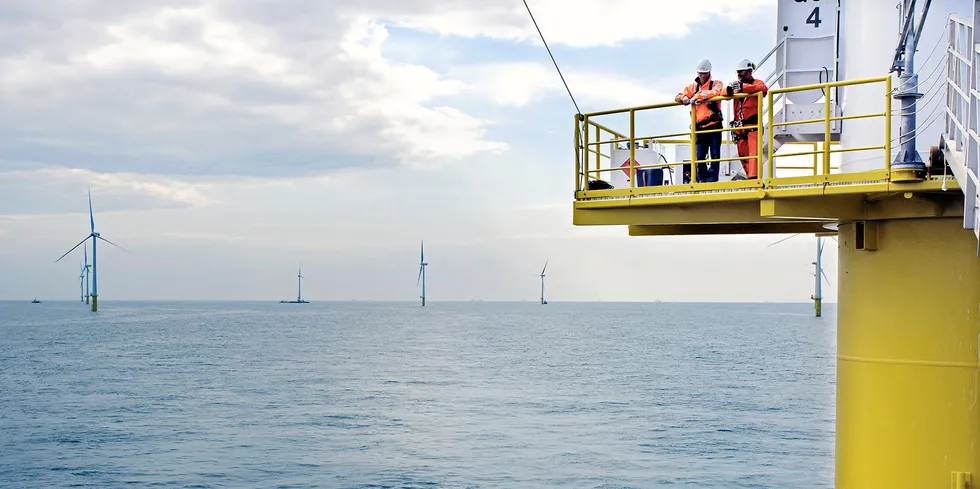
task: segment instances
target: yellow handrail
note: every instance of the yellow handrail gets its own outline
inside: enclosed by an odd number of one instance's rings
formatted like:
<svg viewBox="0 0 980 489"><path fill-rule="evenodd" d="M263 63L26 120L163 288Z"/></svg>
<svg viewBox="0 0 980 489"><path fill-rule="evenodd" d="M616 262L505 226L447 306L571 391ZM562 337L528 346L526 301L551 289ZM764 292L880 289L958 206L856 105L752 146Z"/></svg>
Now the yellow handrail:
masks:
<svg viewBox="0 0 980 489"><path fill-rule="evenodd" d="M736 131L754 132L758 150L753 157L758 168L756 178L769 181L777 178L776 171L781 168L788 170L811 170L814 176L827 175L839 168L831 165L831 154L860 151L883 151L885 155L885 169L890 172L891 128L891 77L882 77L838 81L774 89L764 93L742 94L714 97L706 102L718 102L756 96L760 115L764 113L766 120L750 125L697 130L696 108L693 104L689 110L690 127L684 132L672 132L651 136L637 136L636 113L680 106L678 101L591 112L576 117L575 123L576 191L589 190L590 177L596 178L613 171L624 171L629 177L629 189L637 188L637 170L690 164L690 182L698 182L698 165L728 161L748 161L748 157L698 159L696 142L699 135L732 133ZM834 115L828 89L877 83L885 84L885 108L883 112L849 115ZM831 133L832 123L879 117L885 118L885 139L882 145L832 148ZM776 98L782 94L813 90L824 90L823 117L794 121L778 122L774 120ZM813 150L775 154L774 129L797 125L823 123L823 137L821 141L804 143L812 146ZM658 144L690 144L690 161L662 162L640 165L636 160L636 145L640 141ZM613 159L614 153L604 154L599 147L609 143L613 151L619 143L626 143L629 155L628 165L615 166ZM619 131L598 122L597 117L616 115L627 115L629 128L625 131ZM813 156L812 166L787 165L777 166L774 160L792 156ZM603 168L604 160L609 160L609 168ZM724 144L735 144L726 138ZM764 187L770 184L764 182L759 185ZM595 165L590 164L595 155Z"/></svg>

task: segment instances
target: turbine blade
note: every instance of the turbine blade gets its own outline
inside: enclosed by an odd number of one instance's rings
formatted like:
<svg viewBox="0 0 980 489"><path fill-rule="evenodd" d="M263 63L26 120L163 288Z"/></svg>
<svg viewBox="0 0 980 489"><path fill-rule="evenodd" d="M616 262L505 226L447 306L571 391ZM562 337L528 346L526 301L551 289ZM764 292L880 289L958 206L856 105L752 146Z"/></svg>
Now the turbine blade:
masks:
<svg viewBox="0 0 980 489"><path fill-rule="evenodd" d="M547 259L546 262L542 270L541 275L543 276L545 275L545 271L547 267L548 263Z"/></svg>
<svg viewBox="0 0 980 489"><path fill-rule="evenodd" d="M90 222L91 232L95 233L94 232L94 216L92 208L91 193L90 189L89 187L88 195L90 215Z"/></svg>
<svg viewBox="0 0 980 489"><path fill-rule="evenodd" d="M766 248L770 247L785 241L793 238L800 235L802 233L798 233L772 243L766 246Z"/></svg>
<svg viewBox="0 0 980 489"><path fill-rule="evenodd" d="M424 241L421 242L420 253L420 263L423 263L424 261Z"/></svg>
<svg viewBox="0 0 980 489"><path fill-rule="evenodd" d="M830 284L831 286L829 279L826 275L824 271L822 270L821 269L821 273L823 277L829 286Z"/></svg>
<svg viewBox="0 0 980 489"><path fill-rule="evenodd" d="M87 237L73 247L55 261L55 263L56 263L66 256L79 246L83 244L86 240L88 240L90 236L87 236Z"/></svg>
<svg viewBox="0 0 980 489"><path fill-rule="evenodd" d="M106 242L124 251L128 252L128 250L100 236L97 237L97 238Z"/></svg>
<svg viewBox="0 0 980 489"><path fill-rule="evenodd" d="M420 266L419 273L417 280L417 287L420 283L424 267L422 266Z"/></svg>

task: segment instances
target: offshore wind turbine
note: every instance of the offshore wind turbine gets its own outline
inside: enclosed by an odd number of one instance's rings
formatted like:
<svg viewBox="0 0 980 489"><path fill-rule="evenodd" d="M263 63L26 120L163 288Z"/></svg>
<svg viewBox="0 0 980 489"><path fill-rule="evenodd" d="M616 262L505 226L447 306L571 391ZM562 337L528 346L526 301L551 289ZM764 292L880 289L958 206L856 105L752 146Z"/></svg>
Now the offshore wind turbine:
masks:
<svg viewBox="0 0 980 489"><path fill-rule="evenodd" d="M298 268L298 276L297 274L298 282L298 289L297 302L300 303L302 302L301 293L301 282L303 278L301 271L301 265L299 265Z"/></svg>
<svg viewBox="0 0 980 489"><path fill-rule="evenodd" d="M91 193L89 189L88 197L89 201L90 221L90 234L60 257L55 261L56 263L90 239L92 240L93 250L93 256L91 282L91 301L92 311L95 312L98 310L97 275L97 242L101 240L125 251L122 247L102 237L94 228L94 217L92 209Z"/></svg>
<svg viewBox="0 0 980 489"><path fill-rule="evenodd" d="M424 261L424 242L422 240L420 250L420 264L419 275L417 281L417 287L421 283L421 304L424 308L426 299L425 278L425 267L429 264Z"/></svg>
<svg viewBox="0 0 980 489"><path fill-rule="evenodd" d="M545 271L547 267L548 262L547 260L542 270L540 275L541 281L541 304L546 306L547 302L545 299Z"/></svg>
<svg viewBox="0 0 980 489"><path fill-rule="evenodd" d="M79 285L80 289L80 302L85 303L86 296L85 293L85 271L86 269L84 263L80 265Z"/></svg>
<svg viewBox="0 0 980 489"><path fill-rule="evenodd" d="M85 297L84 302L89 305L89 296L90 298L89 289L89 282L90 284L89 275L91 269L91 265L87 262L87 245L83 245L84 257L84 263L85 285Z"/></svg>
<svg viewBox="0 0 980 489"><path fill-rule="evenodd" d="M822 317L822 289L821 276L830 286L830 283L823 269L822 262L822 254L824 247L823 236L816 236L817 240L817 247L816 260L810 263L815 266L815 270L812 274L815 278L815 288L811 298L814 302L814 307L815 317ZM802 233L798 233L782 239L767 245L767 248L800 235ZM837 240L832 235L831 238Z"/></svg>
<svg viewBox="0 0 980 489"><path fill-rule="evenodd" d="M822 252L824 247L823 238L819 236L817 238L817 246L816 261L810 262L815 268L814 277L815 275L815 287L814 294L810 297L814 302L815 317L822 317L822 288L821 277L830 284L829 280L824 272L822 264Z"/></svg>
<svg viewBox="0 0 980 489"><path fill-rule="evenodd" d="M303 278L301 271L301 263L298 269L298 273L297 277L298 281L298 293L296 301L280 301L280 303L309 303L309 301L302 300L301 293L301 282Z"/></svg>

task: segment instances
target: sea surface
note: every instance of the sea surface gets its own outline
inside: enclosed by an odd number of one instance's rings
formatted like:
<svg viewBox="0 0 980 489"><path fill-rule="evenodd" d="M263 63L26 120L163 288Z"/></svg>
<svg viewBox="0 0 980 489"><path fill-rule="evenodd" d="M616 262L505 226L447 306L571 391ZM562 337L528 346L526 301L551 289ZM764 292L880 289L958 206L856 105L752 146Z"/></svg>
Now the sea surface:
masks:
<svg viewBox="0 0 980 489"><path fill-rule="evenodd" d="M835 310L830 305L822 319L813 318L811 304L538 303L387 303L341 302L312 304L104 302L96 315L77 302L0 302L0 488L121 487L229 488L554 488L832 488L835 368Z"/></svg>

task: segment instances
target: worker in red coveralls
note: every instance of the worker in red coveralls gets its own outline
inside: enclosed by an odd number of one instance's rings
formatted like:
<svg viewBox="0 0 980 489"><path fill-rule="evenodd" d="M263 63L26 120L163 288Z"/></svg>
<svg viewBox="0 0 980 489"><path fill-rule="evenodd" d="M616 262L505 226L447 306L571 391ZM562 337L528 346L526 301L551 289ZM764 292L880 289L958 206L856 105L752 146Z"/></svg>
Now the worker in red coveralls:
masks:
<svg viewBox="0 0 980 489"><path fill-rule="evenodd" d="M733 139L736 143L738 155L742 160L743 168L748 179L755 179L759 177L757 156L759 151L758 142L758 128L733 131ZM737 94L756 94L761 91L764 97L768 93L768 88L762 80L752 78L755 66L747 58L737 64L736 68L737 80L728 85L725 90L725 96L731 96ZM757 96L751 96L733 100L733 120L730 127L756 126L759 124L759 105Z"/></svg>

